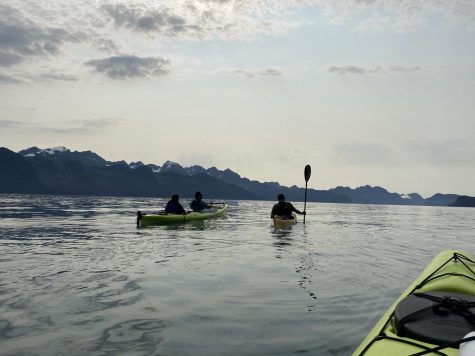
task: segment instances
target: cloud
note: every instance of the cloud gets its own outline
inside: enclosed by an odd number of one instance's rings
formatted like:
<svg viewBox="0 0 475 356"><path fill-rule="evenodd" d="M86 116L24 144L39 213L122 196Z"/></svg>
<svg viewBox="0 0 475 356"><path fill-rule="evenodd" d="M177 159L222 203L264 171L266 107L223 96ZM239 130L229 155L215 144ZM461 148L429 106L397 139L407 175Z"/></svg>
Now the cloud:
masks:
<svg viewBox="0 0 475 356"><path fill-rule="evenodd" d="M289 9L299 10L302 5L302 1L275 1L271 2L259 0L223 0L199 1L177 0L172 2L157 2L147 1L139 3L122 2L110 3L100 6L101 13L105 16L104 20L106 24L111 23L117 28L130 30L136 33L160 37L165 40L172 39L203 40L215 38L226 39L248 39L259 34L266 34L281 33L297 26L297 22L286 17Z"/></svg>
<svg viewBox="0 0 475 356"><path fill-rule="evenodd" d="M66 134L87 134L105 132L105 129L109 129L115 126L119 125L122 120L114 118L97 118L95 119L79 119L66 121L54 127L49 126L45 127L40 127L36 129L38 130L47 133L57 134L61 135Z"/></svg>
<svg viewBox="0 0 475 356"><path fill-rule="evenodd" d="M24 59L22 57L14 53L5 51L0 49L0 66L5 67L9 67L19 63ZM1 43L1 38L0 41Z"/></svg>
<svg viewBox="0 0 475 356"><path fill-rule="evenodd" d="M96 71L105 75L113 79L123 80L124 79L148 77L154 75L164 75L169 73L168 65L170 64L170 60L159 57L140 57L132 55L125 55L121 56L114 56L102 59L88 61L85 63Z"/></svg>
<svg viewBox="0 0 475 356"><path fill-rule="evenodd" d="M5 129L8 128L23 128L26 126L28 126L24 123L11 120L4 119L0 119L0 126Z"/></svg>
<svg viewBox="0 0 475 356"><path fill-rule="evenodd" d="M260 76L267 76L274 77L283 75L283 73L280 69L272 68L254 68L250 69L234 68L222 68L217 70L219 72L229 74L234 74L243 76L249 79L253 79Z"/></svg>
<svg viewBox="0 0 475 356"><path fill-rule="evenodd" d="M324 14L332 23L347 26L356 31L384 32L399 33L418 30L423 27L428 26L431 22L438 21L451 24L460 24L468 28L474 28L475 18L475 2L464 0L440 0L436 1L418 0L322 0L311 3L317 3L321 7Z"/></svg>
<svg viewBox="0 0 475 356"><path fill-rule="evenodd" d="M21 83L23 82L11 76L4 75L0 74L0 84L14 84Z"/></svg>
<svg viewBox="0 0 475 356"><path fill-rule="evenodd" d="M54 82L58 81L69 82L77 81L80 79L78 77L70 74L51 72L40 73L34 74L30 74L24 73L20 71L14 71L8 75L0 74L0 84L14 84L29 83L38 82L43 84L46 82Z"/></svg>
<svg viewBox="0 0 475 356"><path fill-rule="evenodd" d="M362 74L373 73L377 73L381 72L381 68L380 67L376 67L373 69L368 69L361 67L352 65L348 65L346 66L333 66L329 68L328 69L329 72L339 74Z"/></svg>
<svg viewBox="0 0 475 356"><path fill-rule="evenodd" d="M467 0L439 0L435 1L419 0L182 0L166 1L144 0L112 0L85 3L78 0L52 0L48 1L10 0L0 4L0 66L6 69L17 68L27 69L32 76L46 67L51 70L86 61L82 56L90 55L88 64L97 70L115 79L122 79L168 73L165 62L155 67L146 61L125 64L113 63L112 58L126 57L122 53L134 53L141 59L153 58L147 48L154 48L164 42L177 41L202 41L218 39L225 41L240 40L249 41L261 36L287 33L298 27L311 24L307 19L315 12L322 13L327 22L352 30L361 31L384 31L397 32L417 30L421 27L437 24L460 24L469 28L475 28L475 2ZM334 66L331 72L357 74L380 73L384 71L410 71L408 67L404 69L352 67ZM261 75L244 72L240 74L251 78ZM67 77L63 76L49 79L68 81ZM98 50L106 55L89 54ZM104 55L110 58L98 63ZM12 73L1 73L12 78ZM8 84L4 77L2 84Z"/></svg>
<svg viewBox="0 0 475 356"><path fill-rule="evenodd" d="M74 75L70 75L62 73L58 74L54 73L44 73L35 78L34 79L38 81L64 81L68 82L77 81L80 79Z"/></svg>
<svg viewBox="0 0 475 356"><path fill-rule="evenodd" d="M348 165L363 166L381 166L397 164L400 160L398 149L392 146L384 144L372 142L347 142L335 146L334 151L334 157L339 161L341 161Z"/></svg>
<svg viewBox="0 0 475 356"><path fill-rule="evenodd" d="M445 167L473 167L475 164L475 142L472 138L466 137L446 137L433 139L410 140L392 143L366 142L349 142L336 145L333 152L333 158L348 165L367 166L407 165Z"/></svg>
<svg viewBox="0 0 475 356"><path fill-rule="evenodd" d="M72 120L67 122L75 125L79 125L81 127L91 129L102 129L111 127L116 126L122 121L121 119L113 118L100 118L96 119L86 119Z"/></svg>
<svg viewBox="0 0 475 356"><path fill-rule="evenodd" d="M142 1L126 2L121 0L104 4L100 7L105 23L111 23L117 28L130 30L134 32L171 39L195 39L200 40L213 38L230 39L248 39L260 34L276 34L286 32L305 23L300 10L313 7L318 8L331 23L348 27L355 31L382 31L396 33L418 30L436 20L448 23L456 23L473 28L475 21L475 2L466 0L440 0L436 1L418 0L275 0L271 1L261 0L198 0L194 1L184 0L176 0L172 2Z"/></svg>
<svg viewBox="0 0 475 356"><path fill-rule="evenodd" d="M99 118L95 119L83 119L60 122L54 125L44 125L29 121L17 121L2 119L0 119L0 125L4 130L25 131L39 133L59 135L67 135L71 134L75 135L80 134L89 134L101 132L104 132L106 128L110 128L119 125L122 120L114 118Z"/></svg>
<svg viewBox="0 0 475 356"><path fill-rule="evenodd" d="M9 6L0 4L0 66L9 67L18 64L31 57L55 55L59 53L62 46L68 42L77 42L80 36L77 34L72 34L63 29L41 25L25 17L22 12Z"/></svg>
<svg viewBox="0 0 475 356"><path fill-rule="evenodd" d="M402 149L409 159L419 164L447 166L464 166L473 167L475 164L475 142L472 138L458 137L450 137L448 138L424 139L417 141L407 141L402 145Z"/></svg>
<svg viewBox="0 0 475 356"><path fill-rule="evenodd" d="M410 72L417 71L421 70L421 67L419 66L408 67L400 65L393 65L388 68L390 71L403 72Z"/></svg>
<svg viewBox="0 0 475 356"><path fill-rule="evenodd" d="M116 41L110 38L108 38L104 35L91 30L91 34L89 36L92 46L102 52L111 53L117 53L121 51L122 49L116 42Z"/></svg>
<svg viewBox="0 0 475 356"><path fill-rule="evenodd" d="M389 72L411 72L418 71L422 68L418 66L408 67L400 65L394 65L383 67L385 66L378 65L372 68L368 68L352 65L348 65L344 66L332 66L328 68L329 73L342 74L357 74L361 75L366 74L371 74L378 73L385 74Z"/></svg>
<svg viewBox="0 0 475 356"><path fill-rule="evenodd" d="M144 32L159 32L171 36L184 32L194 28L188 26L186 20L182 17L178 15L169 13L170 9L156 10L140 7L133 7L129 5L121 4L114 4L101 5L101 10L112 18L117 27L123 27L131 29L135 31Z"/></svg>

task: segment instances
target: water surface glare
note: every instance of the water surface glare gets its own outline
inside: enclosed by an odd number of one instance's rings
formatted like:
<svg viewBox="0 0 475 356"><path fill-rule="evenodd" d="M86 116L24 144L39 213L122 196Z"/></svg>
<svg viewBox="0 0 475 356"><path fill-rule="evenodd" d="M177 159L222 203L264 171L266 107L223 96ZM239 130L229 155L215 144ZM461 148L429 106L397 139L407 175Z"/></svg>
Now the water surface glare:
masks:
<svg viewBox="0 0 475 356"><path fill-rule="evenodd" d="M135 211L155 211L165 206L163 199L139 198L0 195L0 355L275 355L307 354L312 355L350 355L381 315L439 251L455 248L475 252L475 209L465 208L326 204L307 204L307 224L301 222L287 230L275 231L271 226L269 216L273 202L231 201L227 218L178 225L136 229Z"/></svg>

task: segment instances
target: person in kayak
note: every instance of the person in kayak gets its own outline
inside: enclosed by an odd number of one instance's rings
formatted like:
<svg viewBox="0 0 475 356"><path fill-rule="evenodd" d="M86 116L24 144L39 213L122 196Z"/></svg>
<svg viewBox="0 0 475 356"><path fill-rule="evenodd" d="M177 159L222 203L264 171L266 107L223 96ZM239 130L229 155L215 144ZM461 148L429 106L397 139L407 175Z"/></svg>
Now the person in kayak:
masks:
<svg viewBox="0 0 475 356"><path fill-rule="evenodd" d="M290 203L285 201L285 197L283 194L279 194L277 198L278 199L278 203L273 206L271 214L271 218L274 218L274 216L281 216L289 218L293 218L292 212L296 212L297 214L306 215L306 211L302 212L298 210Z"/></svg>
<svg viewBox="0 0 475 356"><path fill-rule="evenodd" d="M211 205L206 203L202 200L203 196L201 192L196 192L194 196L195 198L190 204L190 208L194 211L201 211L205 209L208 209L212 207Z"/></svg>
<svg viewBox="0 0 475 356"><path fill-rule="evenodd" d="M182 205L180 204L179 199L179 195L177 194L173 194L171 198L168 202L165 208L165 212L172 214L185 214L186 212Z"/></svg>

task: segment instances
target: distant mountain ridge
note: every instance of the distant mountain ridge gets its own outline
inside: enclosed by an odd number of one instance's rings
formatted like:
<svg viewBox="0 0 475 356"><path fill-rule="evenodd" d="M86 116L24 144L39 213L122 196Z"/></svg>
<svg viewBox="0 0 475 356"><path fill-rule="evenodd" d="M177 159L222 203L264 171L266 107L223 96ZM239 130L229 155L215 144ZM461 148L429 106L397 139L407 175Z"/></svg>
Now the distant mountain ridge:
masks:
<svg viewBox="0 0 475 356"><path fill-rule="evenodd" d="M340 186L329 190L349 197L350 197L354 203L367 204L384 204L407 205L424 205L425 199L417 193L406 194L390 193L385 189L378 186L374 187L367 185L353 189L348 187L342 187Z"/></svg>
<svg viewBox="0 0 475 356"><path fill-rule="evenodd" d="M72 151L63 146L41 149L35 146L15 153L5 148L0 149L0 173L0 192L8 193L39 193L93 195L144 196L168 197L172 194L178 192L184 197L191 197L196 190L204 191L206 197L221 199L244 199L275 200L278 193L284 193L289 201L303 201L304 189L296 186L286 187L276 182L261 182L243 177L230 169L220 170L215 167L207 168L197 165L186 167L171 161L164 162L161 166L154 164L146 164L140 161L128 163L124 161L115 162L106 160L92 151ZM341 186L327 190L308 189L307 201L335 203L416 205L429 205L446 206L455 202L461 196L456 194L438 194L426 199L416 193L404 194L392 193L381 187L366 185L355 189Z"/></svg>
<svg viewBox="0 0 475 356"><path fill-rule="evenodd" d="M0 191L4 193L47 193L48 191L46 187L40 183L39 178L33 167L22 156L2 147L0 149Z"/></svg>
<svg viewBox="0 0 475 356"><path fill-rule="evenodd" d="M459 196L455 201L448 206L461 207L475 207L475 197L464 196Z"/></svg>
<svg viewBox="0 0 475 356"><path fill-rule="evenodd" d="M46 157L54 159L66 159L78 161L84 164L90 165L105 166L110 163L95 153L91 151L85 151L81 152L77 151L71 151L63 146L45 149L41 149L35 146L18 152L21 155L26 158L42 157Z"/></svg>

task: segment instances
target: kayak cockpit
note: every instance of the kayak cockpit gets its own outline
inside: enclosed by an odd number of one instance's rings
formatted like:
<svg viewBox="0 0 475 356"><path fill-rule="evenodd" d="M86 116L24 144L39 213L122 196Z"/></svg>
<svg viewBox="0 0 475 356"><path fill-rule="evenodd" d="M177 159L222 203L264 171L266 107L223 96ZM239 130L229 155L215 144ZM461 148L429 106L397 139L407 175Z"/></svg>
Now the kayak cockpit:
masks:
<svg viewBox="0 0 475 356"><path fill-rule="evenodd" d="M439 254L386 312L354 353L354 355L385 355L389 356L410 355L464 355L458 351L465 345L471 344L475 337L467 337L471 332L475 331L475 258L463 251L448 250Z"/></svg>
<svg viewBox="0 0 475 356"><path fill-rule="evenodd" d="M461 339L470 332L475 330L475 296L466 295L447 291L434 291L436 292L418 293L411 294L400 301L395 310L393 318L393 323L398 336L405 337L437 345L454 343Z"/></svg>
<svg viewBox="0 0 475 356"><path fill-rule="evenodd" d="M273 224L276 229L282 228L289 227L297 223L297 216L294 214L292 214L292 217L282 216L274 216L272 220L273 220Z"/></svg>

